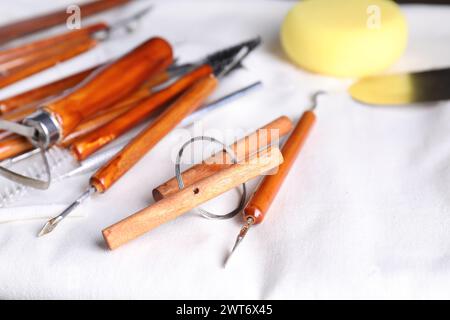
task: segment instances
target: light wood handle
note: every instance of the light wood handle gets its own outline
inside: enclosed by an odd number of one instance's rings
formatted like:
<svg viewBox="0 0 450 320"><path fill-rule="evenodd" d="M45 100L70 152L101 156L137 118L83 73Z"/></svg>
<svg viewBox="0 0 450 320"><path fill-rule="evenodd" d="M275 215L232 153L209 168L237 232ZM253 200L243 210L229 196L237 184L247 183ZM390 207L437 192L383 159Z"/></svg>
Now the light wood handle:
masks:
<svg viewBox="0 0 450 320"><path fill-rule="evenodd" d="M96 46L97 41L93 39L87 38L82 40L78 40L59 46L53 50L47 50L41 56L41 52L35 56L26 57L24 62L21 61L19 65L9 69L8 68L4 69L0 66L0 71L2 74L0 77L0 88L10 85L20 80L61 63L81 54Z"/></svg>
<svg viewBox="0 0 450 320"><path fill-rule="evenodd" d="M148 79L166 69L173 62L172 49L168 42L160 38L154 38L147 41L126 55L115 62L105 67L68 95L47 105L43 109L53 115L60 125L62 130L62 138L69 134L80 122L101 110L105 109L129 95Z"/></svg>
<svg viewBox="0 0 450 320"><path fill-rule="evenodd" d="M282 163L283 158L278 148L274 147L266 150L255 157L243 163L233 165L216 173L209 177L199 181L179 191L103 230L103 236L108 247L112 250L128 242L165 223L174 219L205 202L214 198L221 194L270 170Z"/></svg>
<svg viewBox="0 0 450 320"><path fill-rule="evenodd" d="M118 117L97 130L94 131L87 135L80 138L72 143L71 150L75 157L80 161L84 160L92 154L113 141L146 119L157 110L164 106L169 102L178 96L198 80L214 72L209 65L205 65L191 72L168 87L158 92L151 95L148 89L144 90L143 95L147 97L145 101L130 109Z"/></svg>
<svg viewBox="0 0 450 320"><path fill-rule="evenodd" d="M266 176L258 187L246 206L244 210L244 219L252 218L255 224L261 223L270 207L287 175L304 144L315 122L315 114L311 111L306 111L302 117L282 149L284 160L283 164L278 169L278 174Z"/></svg>
<svg viewBox="0 0 450 320"><path fill-rule="evenodd" d="M214 90L218 83L217 79L212 75L199 80L162 113L155 120L126 146L110 161L96 172L91 179L91 184L99 192L104 192L111 186L163 138L173 129L187 116L198 108Z"/></svg>
<svg viewBox="0 0 450 320"><path fill-rule="evenodd" d="M267 124L251 134L239 140L230 146L237 158L239 162L261 149L272 144L272 138L276 138L284 136L292 130L293 125L290 119L286 116L282 116ZM232 162L226 152L221 152L205 160L201 163L194 166L182 173L184 185L188 186L219 171L231 166ZM158 201L170 195L179 191L178 183L175 176L153 190L153 198ZM271 135L276 132L275 136Z"/></svg>
<svg viewBox="0 0 450 320"><path fill-rule="evenodd" d="M64 91L73 87L90 75L96 68L91 68L67 77L22 93L0 101L0 114L5 114L12 111L26 107L32 104L36 106L41 101L50 97L60 94Z"/></svg>
<svg viewBox="0 0 450 320"><path fill-rule="evenodd" d="M65 23L69 15L64 7L64 9L56 11L36 17L15 22L0 27L0 44L2 44L17 38L43 30L57 25ZM99 1L95 1L85 4L79 6L83 17L85 17L99 13L130 2L132 0L101 0Z"/></svg>

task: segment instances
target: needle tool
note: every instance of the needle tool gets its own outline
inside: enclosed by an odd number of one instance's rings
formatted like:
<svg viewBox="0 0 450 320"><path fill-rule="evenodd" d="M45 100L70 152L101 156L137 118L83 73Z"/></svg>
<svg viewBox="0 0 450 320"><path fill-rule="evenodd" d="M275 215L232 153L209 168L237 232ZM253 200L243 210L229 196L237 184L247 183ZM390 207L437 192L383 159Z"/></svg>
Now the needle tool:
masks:
<svg viewBox="0 0 450 320"><path fill-rule="evenodd" d="M276 174L264 177L257 189L248 202L243 211L244 224L241 229L237 237L234 245L231 251L225 261L224 266L226 266L231 257L243 240L252 226L261 223L264 219L283 182L287 176L289 172L304 144L315 122L316 118L314 111L317 105L317 97L324 93L318 90L312 97L312 107L304 113L288 139L284 145L282 151L284 162L280 165Z"/></svg>

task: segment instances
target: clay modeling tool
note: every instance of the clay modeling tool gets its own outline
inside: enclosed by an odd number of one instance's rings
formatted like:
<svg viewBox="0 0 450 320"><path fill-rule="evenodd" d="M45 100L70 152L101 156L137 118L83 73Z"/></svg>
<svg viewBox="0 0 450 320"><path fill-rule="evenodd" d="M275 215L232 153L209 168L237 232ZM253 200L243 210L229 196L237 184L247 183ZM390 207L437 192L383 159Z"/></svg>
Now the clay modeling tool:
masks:
<svg viewBox="0 0 450 320"><path fill-rule="evenodd" d="M211 69L210 74L199 80L195 83L174 102L146 128L141 132L115 156L104 166L99 169L91 178L88 190L84 193L71 205L59 215L47 222L39 234L39 237L50 232L72 211L93 194L97 192L104 193L127 172L148 152L186 117L200 107L211 93L214 91L218 84L218 78L222 78L239 65L251 50L248 46L243 46L234 56L231 60L228 57L225 64L222 60L215 66L208 65Z"/></svg>
<svg viewBox="0 0 450 320"><path fill-rule="evenodd" d="M240 49L245 49L246 54L254 50L259 43L259 38L244 42L230 48L225 49L208 56L207 59L200 61L200 65L182 77L166 84L141 104L137 105L109 123L95 131L74 141L71 147L72 152L79 161L85 159L92 153L113 141L123 134L143 121L155 111L165 104L169 102L191 86L195 82L199 79L212 72L212 68L229 63L230 59L238 53Z"/></svg>
<svg viewBox="0 0 450 320"><path fill-rule="evenodd" d="M50 150L53 156L51 159L51 168L56 165L63 167L70 163L74 168L53 178L53 180L59 181L76 176L89 173L99 168L112 158L116 154L140 131L141 126L134 129L135 132L130 132L127 138L113 146L105 148L95 153L82 161L74 161L72 154L60 148L54 147ZM206 105L183 120L179 126L189 126L206 112L211 112L216 109L222 107L226 104L261 87L261 83L257 82L228 94ZM19 195L21 197L25 196L30 189L20 184L15 184L13 188L8 186L7 189L0 189L0 204L8 204L18 199ZM31 173L35 177L41 177L45 175L45 170L41 167L38 171ZM15 164L14 158L2 162L1 165L6 166L10 166ZM19 163L23 159L18 159ZM1 142L0 149L1 151Z"/></svg>
<svg viewBox="0 0 450 320"><path fill-rule="evenodd" d="M282 148L284 162L279 166L277 174L265 176L257 189L248 202L243 211L243 217L245 223L240 231L233 248L226 260L225 265L229 260L232 254L243 240L251 226L261 223L264 219L283 182L287 176L289 172L304 144L316 120L314 110L317 105L317 96L323 92L317 92L313 97L313 105L310 110L304 112L301 118L288 139Z"/></svg>
<svg viewBox="0 0 450 320"><path fill-rule="evenodd" d="M0 53L0 88L4 87L16 82L36 73L54 66L59 63L63 62L81 54L96 46L100 42L109 38L113 31L126 27L149 12L150 7L137 13L130 17L111 25L104 23L98 24L79 30L72 31L66 34L39 41L17 48L11 49L6 52Z"/></svg>
<svg viewBox="0 0 450 320"><path fill-rule="evenodd" d="M41 107L37 112L18 123L0 120L0 129L13 132L26 137L40 150L44 163L47 168L48 177L45 181L34 179L0 166L0 175L15 182L41 189L48 189L51 179L51 175L45 154L45 150L62 140L69 134L83 121L96 113L113 105L130 94L146 81L172 64L173 59L171 46L164 40L160 38L152 38L121 58L99 70L75 90L64 96Z"/></svg>
<svg viewBox="0 0 450 320"><path fill-rule="evenodd" d="M103 65L97 65L90 68L56 81L7 98L0 101L0 115L8 115L8 120L19 120L25 116L33 112L36 107L45 100L53 99L57 96L65 94L67 90L73 90L73 88L85 79L93 72ZM175 63L165 71L151 79L156 84L161 84L177 77L203 64L213 63L227 55L231 55L234 51L239 50L241 44L223 49L210 54L196 62L179 65ZM259 43L253 39L254 43ZM17 110L17 112L11 112Z"/></svg>
<svg viewBox="0 0 450 320"><path fill-rule="evenodd" d="M167 197L103 230L102 234L109 249L113 250L163 224L174 219L208 201L256 177L265 173L281 164L283 160L281 153L277 147L272 147L261 152L257 156L238 164L234 164L227 168L219 171L214 174L195 183Z"/></svg>
<svg viewBox="0 0 450 320"><path fill-rule="evenodd" d="M187 65L173 65L166 71L162 72L145 83L129 97L108 108L107 112L103 111L93 119L89 119L82 123L71 133L57 144L63 147L71 146L72 153L78 161L82 161L90 155L106 145L112 142L147 118L166 104L179 95L193 83L205 75L210 73L210 65L217 66L227 61L245 47L250 51L254 50L259 43L260 39L256 38L215 52L195 63ZM0 152L0 158L4 159L8 156L20 154L19 159L24 160L28 156L20 153L33 148L32 144L24 139L15 138L2 144L5 157ZM35 149L27 153L30 156L36 154L39 150ZM241 94L254 87L253 85L249 88L242 88ZM137 104L145 99L146 104ZM202 117L201 111L196 117ZM161 82L166 82L161 86ZM203 112L207 112L206 108Z"/></svg>
<svg viewBox="0 0 450 320"><path fill-rule="evenodd" d="M67 8L63 8L63 9L46 14L11 23L0 27L0 44L3 44L15 39L41 31L55 26L66 23L68 17ZM87 17L93 15L130 3L133 0L101 0L97 1L93 1L85 4L79 5L80 11L83 17Z"/></svg>
<svg viewBox="0 0 450 320"><path fill-rule="evenodd" d="M433 102L450 99L450 67L443 69L439 69L419 72L374 76L363 78L358 81L349 88L350 95L356 100L363 103L371 105L405 105L413 103L420 103Z"/></svg>
<svg viewBox="0 0 450 320"><path fill-rule="evenodd" d="M233 152L236 157L238 163L242 161L263 148L278 143L279 139L287 134L291 131L293 126L291 120L285 116L281 116L260 128L254 132L239 140L234 143L229 147ZM196 182L230 166L233 164L230 160L226 152L222 151L183 172L181 176L185 186L189 186ZM153 198L158 201L179 191L178 180L174 177L157 187L153 191Z"/></svg>

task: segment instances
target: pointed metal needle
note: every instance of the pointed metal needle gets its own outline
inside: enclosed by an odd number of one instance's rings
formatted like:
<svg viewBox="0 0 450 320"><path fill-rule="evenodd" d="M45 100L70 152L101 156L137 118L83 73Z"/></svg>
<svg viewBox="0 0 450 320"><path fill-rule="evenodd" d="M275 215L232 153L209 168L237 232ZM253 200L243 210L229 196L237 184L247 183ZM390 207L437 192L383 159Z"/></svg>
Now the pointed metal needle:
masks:
<svg viewBox="0 0 450 320"><path fill-rule="evenodd" d="M44 226L38 235L38 237L40 237L49 233L53 231L62 220L66 217L84 201L88 198L94 193L96 192L96 188L91 187L86 191L75 201L60 214L57 216L49 220Z"/></svg>
<svg viewBox="0 0 450 320"><path fill-rule="evenodd" d="M224 267L226 267L232 255L240 244L246 235L251 226L254 224L254 219L250 217L249 217L246 222L242 227L237 237L234 245L231 251L227 257L224 264Z"/></svg>

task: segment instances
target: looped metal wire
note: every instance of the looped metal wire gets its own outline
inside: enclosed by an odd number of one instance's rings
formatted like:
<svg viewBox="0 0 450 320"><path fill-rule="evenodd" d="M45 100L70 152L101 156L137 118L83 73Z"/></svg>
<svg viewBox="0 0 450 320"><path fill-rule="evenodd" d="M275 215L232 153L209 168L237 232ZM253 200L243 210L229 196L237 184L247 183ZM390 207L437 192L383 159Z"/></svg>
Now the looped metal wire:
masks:
<svg viewBox="0 0 450 320"><path fill-rule="evenodd" d="M204 136L199 136L191 139L184 144L180 149L178 153L175 166L175 174L178 184L180 190L184 188L184 183L182 177L180 166L181 158L186 147L194 142L199 141L207 141L215 143L221 145L224 151L231 157L233 164L237 164L237 159L233 151L226 145L220 141L212 137ZM241 199L237 208L227 214L221 215L214 214L201 208L196 208L195 210L204 217L210 219L217 219L221 220L233 218L237 214L242 211L244 206L247 195L246 184L243 182L242 187L243 192L242 193Z"/></svg>

